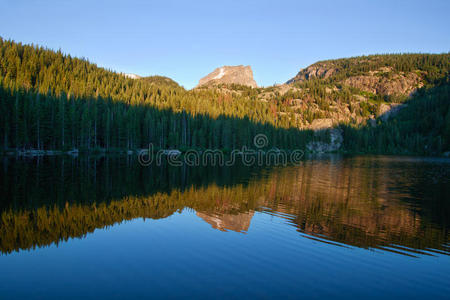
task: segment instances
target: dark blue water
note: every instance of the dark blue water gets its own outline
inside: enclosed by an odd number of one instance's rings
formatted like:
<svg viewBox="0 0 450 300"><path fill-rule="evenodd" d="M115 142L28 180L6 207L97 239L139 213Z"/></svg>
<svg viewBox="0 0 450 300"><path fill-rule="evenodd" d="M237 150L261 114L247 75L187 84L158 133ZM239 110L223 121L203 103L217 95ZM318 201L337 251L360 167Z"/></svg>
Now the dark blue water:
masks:
<svg viewBox="0 0 450 300"><path fill-rule="evenodd" d="M2 194L0 238L0 298L40 298L221 297L288 297L293 298L354 297L377 298L383 297L450 298L450 246L449 242L450 208L450 160L395 157L350 157L328 156L305 161L301 166L277 168L250 169L239 166L229 168L141 167L131 158L51 158L27 160L5 159L2 164L1 190Z"/></svg>

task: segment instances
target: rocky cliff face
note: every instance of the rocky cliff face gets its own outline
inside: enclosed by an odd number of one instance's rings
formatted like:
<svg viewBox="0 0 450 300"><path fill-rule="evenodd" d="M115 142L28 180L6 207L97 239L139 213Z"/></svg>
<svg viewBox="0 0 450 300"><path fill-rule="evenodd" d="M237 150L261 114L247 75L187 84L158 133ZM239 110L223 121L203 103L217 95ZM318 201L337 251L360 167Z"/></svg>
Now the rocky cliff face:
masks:
<svg viewBox="0 0 450 300"><path fill-rule="evenodd" d="M315 78L324 78L324 79L328 78L336 72L336 68L332 65L324 63L316 63L304 69L301 69L297 75L293 78L287 81L286 84L292 84L294 83L312 79Z"/></svg>
<svg viewBox="0 0 450 300"><path fill-rule="evenodd" d="M253 78L253 73L251 67L247 66L240 65L238 66L223 66L214 70L214 71L201 79L196 87L207 86L215 86L221 84L236 84L248 86L256 88L257 84Z"/></svg>
<svg viewBox="0 0 450 300"><path fill-rule="evenodd" d="M423 86L421 79L416 73L407 73L393 74L389 72L387 75L379 75L379 73L355 76L350 77L344 80L343 83L349 86L371 93L391 96L394 95L409 95L418 88Z"/></svg>
<svg viewBox="0 0 450 300"><path fill-rule="evenodd" d="M349 59L347 64L367 64L367 71L358 70L357 72L351 71L346 67L337 64L332 61L328 62L320 62L303 69L293 78L287 81L286 84L292 84L307 81L315 78L320 79L328 79L335 84L344 85L374 94L392 96L408 96L416 90L424 85L423 75L421 71L403 72L397 71L390 67L381 67L373 68L373 64L369 63L365 60L361 60L356 63Z"/></svg>

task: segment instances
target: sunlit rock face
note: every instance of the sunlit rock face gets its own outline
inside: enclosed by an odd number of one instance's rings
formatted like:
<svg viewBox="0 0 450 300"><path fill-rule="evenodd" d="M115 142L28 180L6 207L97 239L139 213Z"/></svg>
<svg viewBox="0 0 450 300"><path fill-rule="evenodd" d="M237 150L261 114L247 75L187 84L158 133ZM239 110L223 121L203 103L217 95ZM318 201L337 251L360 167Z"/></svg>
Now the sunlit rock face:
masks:
<svg viewBox="0 0 450 300"><path fill-rule="evenodd" d="M362 64L367 64L368 70L356 75L345 74L343 79L337 79L341 75L345 73L348 68L344 68L331 61L319 62L300 70L297 75L286 82L288 85L315 79L326 79L334 77L336 82L367 92L374 94L389 95L410 95L419 88L424 85L424 80L419 71L405 72L395 71L393 67L382 67L375 69L371 67L370 59L359 58L354 58L346 59L349 65ZM371 60L375 62L378 58L372 58Z"/></svg>
<svg viewBox="0 0 450 300"><path fill-rule="evenodd" d="M200 79L197 87L208 86L213 86L221 84L236 84L248 86L256 88L257 84L253 78L253 73L251 67L247 66L240 65L238 66L224 66L217 68L212 72L206 76Z"/></svg>

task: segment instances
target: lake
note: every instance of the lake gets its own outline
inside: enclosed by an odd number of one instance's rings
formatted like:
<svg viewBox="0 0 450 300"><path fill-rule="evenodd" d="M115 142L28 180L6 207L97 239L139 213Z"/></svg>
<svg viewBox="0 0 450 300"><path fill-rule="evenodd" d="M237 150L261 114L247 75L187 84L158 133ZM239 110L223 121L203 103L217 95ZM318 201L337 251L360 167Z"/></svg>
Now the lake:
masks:
<svg viewBox="0 0 450 300"><path fill-rule="evenodd" d="M273 167L248 167L237 165L231 167L141 166L135 156L99 157L79 157L1 158L0 171L0 271L0 298L64 298L197 297L202 298L225 297L287 297L291 298L354 297L378 298L382 297L449 298L450 292L450 159L382 156L357 156L325 155L305 159L297 166Z"/></svg>

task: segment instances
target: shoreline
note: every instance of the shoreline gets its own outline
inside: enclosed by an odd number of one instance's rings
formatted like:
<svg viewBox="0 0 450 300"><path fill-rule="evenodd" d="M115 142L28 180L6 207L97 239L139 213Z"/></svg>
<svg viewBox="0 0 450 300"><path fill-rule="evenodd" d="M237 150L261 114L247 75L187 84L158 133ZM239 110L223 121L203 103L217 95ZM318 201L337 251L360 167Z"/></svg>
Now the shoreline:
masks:
<svg viewBox="0 0 450 300"><path fill-rule="evenodd" d="M100 149L82 150L77 149L67 150L40 150L32 149L22 150L16 149L0 150L0 156L7 157L13 156L26 157L58 156L63 155L73 156L84 155L138 155L143 152L148 152L148 149L110 149L98 148ZM308 155L333 154L350 155L375 155L398 156L430 157L450 158L450 152L446 152L439 154L427 155L416 153L410 153L406 152L400 153L383 153L359 151L347 151L343 150L322 152L309 151L305 150L303 154ZM175 149L161 149L165 155L184 155L186 151ZM216 149L229 155L228 151L224 149ZM205 149L194 149L200 152L205 151ZM280 149L287 151L292 151L292 149ZM155 152L159 151L156 148ZM265 152L267 151L261 150Z"/></svg>

